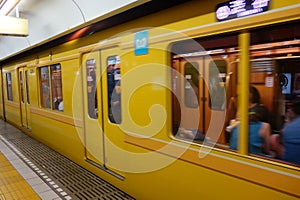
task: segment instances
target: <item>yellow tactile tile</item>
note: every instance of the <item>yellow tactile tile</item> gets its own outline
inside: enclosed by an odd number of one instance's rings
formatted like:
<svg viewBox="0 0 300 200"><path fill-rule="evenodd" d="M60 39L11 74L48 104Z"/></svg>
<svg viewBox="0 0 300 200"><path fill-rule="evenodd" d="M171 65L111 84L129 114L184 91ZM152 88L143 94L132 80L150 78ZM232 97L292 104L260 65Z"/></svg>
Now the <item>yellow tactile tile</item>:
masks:
<svg viewBox="0 0 300 200"><path fill-rule="evenodd" d="M0 152L0 200L23 200L27 199L33 200L37 200L41 199L38 196L30 186L18 172L9 162L4 155Z"/></svg>

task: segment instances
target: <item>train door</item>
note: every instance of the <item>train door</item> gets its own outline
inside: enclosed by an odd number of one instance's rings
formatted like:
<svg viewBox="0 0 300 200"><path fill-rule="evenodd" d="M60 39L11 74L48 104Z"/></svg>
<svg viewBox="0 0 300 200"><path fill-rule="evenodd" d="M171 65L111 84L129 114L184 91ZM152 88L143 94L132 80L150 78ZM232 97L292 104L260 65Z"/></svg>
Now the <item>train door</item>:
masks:
<svg viewBox="0 0 300 200"><path fill-rule="evenodd" d="M174 66L185 79L178 79L175 84L178 85L175 90L180 99L181 104L180 107L175 105L173 116L174 123L179 125L186 129L194 128L209 136L213 140L223 143L225 142L225 137L219 137L220 130L224 130L221 123L211 123L212 114L216 121L224 120L226 104L226 94L225 84L227 69L227 61L220 56L211 57L209 56L196 56L183 59L174 60ZM199 119L199 122L195 128L195 119ZM178 109L180 109L181 119L177 118L179 113ZM179 84L178 80L182 81ZM220 124L220 126L216 125Z"/></svg>
<svg viewBox="0 0 300 200"><path fill-rule="evenodd" d="M21 67L19 68L18 69L18 80L19 84L20 104L21 122L21 123L24 128L31 129L30 118L30 97L29 92L28 75L29 71L27 67Z"/></svg>
<svg viewBox="0 0 300 200"><path fill-rule="evenodd" d="M85 141L86 157L89 162L118 177L123 178L119 174L114 171L116 167L114 162L120 160L111 158L116 158L115 153L116 146L123 142L119 126L121 121L120 114L120 104L111 109L113 103L112 102L120 97L116 92L115 88L120 89L120 60L115 49L105 49L100 51L91 52L83 55L82 62L84 109L84 129Z"/></svg>
<svg viewBox="0 0 300 200"><path fill-rule="evenodd" d="M226 77L228 69L228 65L227 60L220 56L204 56L204 75L205 85L204 89L203 94L205 100L204 105L204 111L203 115L205 119L204 122L205 132L213 141L224 144L226 140L223 127L225 120L225 113L227 104L226 97ZM219 121L221 123L215 123Z"/></svg>
<svg viewBox="0 0 300 200"><path fill-rule="evenodd" d="M122 152L122 148L124 144L124 136L122 131L120 127L122 122L121 99L122 94L121 93L122 87L121 78L122 64L122 60L120 60L119 50L116 46L112 48L108 48L101 51L101 66L103 66L102 80L103 102L103 111L104 133L105 143L104 148L106 159L106 168L113 172L116 177L122 178L122 176L118 170L119 169L127 162L121 158Z"/></svg>
<svg viewBox="0 0 300 200"><path fill-rule="evenodd" d="M176 87L177 96L181 99L179 99L181 110L181 117L180 121L176 122L186 129L195 128L199 128L197 129L204 132L204 122L203 124L204 117L203 112L204 114L203 105L204 104L203 97L203 81L202 76L204 71L203 64L203 57L197 58L191 58L187 60L183 59L178 60L175 65L176 69L185 79L177 79L178 82L175 84L182 87ZM195 124L195 119L199 119L199 123Z"/></svg>
<svg viewBox="0 0 300 200"><path fill-rule="evenodd" d="M87 161L100 166L104 166L104 151L103 132L102 109L102 97L100 77L101 72L100 67L100 51L88 52L90 53L83 54L82 61L83 98L84 102L84 111L83 115L84 125L85 151Z"/></svg>

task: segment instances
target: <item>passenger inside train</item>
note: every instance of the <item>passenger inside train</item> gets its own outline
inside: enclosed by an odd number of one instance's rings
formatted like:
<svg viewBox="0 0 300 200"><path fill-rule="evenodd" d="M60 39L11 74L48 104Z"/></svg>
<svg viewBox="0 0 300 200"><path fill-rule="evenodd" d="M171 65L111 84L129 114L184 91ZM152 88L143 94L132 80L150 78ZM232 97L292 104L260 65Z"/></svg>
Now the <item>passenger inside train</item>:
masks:
<svg viewBox="0 0 300 200"><path fill-rule="evenodd" d="M284 161L291 162L296 164L300 164L300 132L299 134L300 126L300 102L294 102L287 108L286 117L286 122L283 129L281 134L275 135L272 139L272 145L279 158L283 160Z"/></svg>
<svg viewBox="0 0 300 200"><path fill-rule="evenodd" d="M108 58L107 63L107 75L108 95L108 108L109 112L108 115L110 122L118 124L122 123L121 122L121 88L120 61L120 57L118 56L112 56Z"/></svg>
<svg viewBox="0 0 300 200"><path fill-rule="evenodd" d="M270 155L270 145L271 127L269 123L269 116L267 108L260 103L260 96L258 90L254 87L250 85L249 98L249 142L249 152L251 153L265 155ZM238 127L240 126L235 126L232 130L231 134L230 143L230 148L234 150L238 150Z"/></svg>

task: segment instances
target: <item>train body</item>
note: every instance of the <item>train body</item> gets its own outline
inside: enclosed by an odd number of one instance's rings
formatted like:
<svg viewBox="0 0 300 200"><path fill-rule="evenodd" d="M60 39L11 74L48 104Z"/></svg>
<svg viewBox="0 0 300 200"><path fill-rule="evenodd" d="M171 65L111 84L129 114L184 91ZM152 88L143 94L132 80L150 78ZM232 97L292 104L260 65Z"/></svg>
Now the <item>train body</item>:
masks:
<svg viewBox="0 0 300 200"><path fill-rule="evenodd" d="M300 165L267 155L248 152L248 111L249 85L256 87L261 94L261 102L272 114L271 125L273 134L280 133L283 127L282 120L290 103L298 97L298 82L300 77L300 0L255 0L251 1L252 10L236 11L244 8L247 1L217 1L192 1L97 32L93 34L36 52L1 62L1 88L0 113L1 117L33 137L138 199L279 199L300 199ZM228 127L238 121L240 125L239 149L233 151L229 145L231 134ZM224 12L231 8L231 14ZM224 19L232 15L232 19Z"/></svg>

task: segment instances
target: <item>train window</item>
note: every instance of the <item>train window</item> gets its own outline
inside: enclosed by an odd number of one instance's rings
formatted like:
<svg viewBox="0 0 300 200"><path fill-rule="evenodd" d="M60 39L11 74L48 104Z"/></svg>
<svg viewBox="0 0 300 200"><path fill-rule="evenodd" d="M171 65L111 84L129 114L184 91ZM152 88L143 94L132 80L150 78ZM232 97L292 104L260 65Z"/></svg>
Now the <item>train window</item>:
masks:
<svg viewBox="0 0 300 200"><path fill-rule="evenodd" d="M10 72L8 73L6 73L6 77L7 91L7 98L9 101L13 101L13 97L12 86L12 76Z"/></svg>
<svg viewBox="0 0 300 200"><path fill-rule="evenodd" d="M184 101L186 106L192 108L197 108L198 106L199 80L198 81L199 73L199 67L197 62L191 62L193 63L187 62L184 66L184 78L185 76L184 85Z"/></svg>
<svg viewBox="0 0 300 200"><path fill-rule="evenodd" d="M227 147L228 141L224 128L228 120L224 118L225 112L228 108L227 98L236 96L236 89L228 87L233 87L237 76L237 67L236 60L238 56L238 34L236 33L213 36L191 40L180 41L173 43L171 47L172 57L172 89L173 93L172 98L172 123L173 135L178 138L195 142L202 142L206 137L215 142L221 147ZM211 118L214 117L225 120L215 120ZM215 123L212 129L211 122Z"/></svg>
<svg viewBox="0 0 300 200"><path fill-rule="evenodd" d="M259 28L251 31L250 50L250 77L248 113L249 124L248 127L248 153L254 155L262 155L268 158L274 158L295 164L300 164L300 137L297 133L299 132L300 106L299 102L300 98L300 61L299 57L300 53L300 44L299 25L299 21L286 24ZM233 149L237 149L237 129L233 130L230 145Z"/></svg>
<svg viewBox="0 0 300 200"><path fill-rule="evenodd" d="M43 66L45 67L41 67L39 71L40 73L41 91L41 106L44 108L51 108L50 99L50 81L49 77L48 66Z"/></svg>
<svg viewBox="0 0 300 200"><path fill-rule="evenodd" d="M29 89L28 76L28 72L26 69L25 74L25 78L26 92L27 96L26 94L27 98L27 103L30 104L30 98Z"/></svg>
<svg viewBox="0 0 300 200"><path fill-rule="evenodd" d="M60 64L50 65L51 80L52 102L52 108L55 110L63 111L64 109L63 102L62 85L61 70L61 66Z"/></svg>
<svg viewBox="0 0 300 200"><path fill-rule="evenodd" d="M86 78L87 90L88 108L88 113L89 117L93 119L97 119L98 117L98 111L97 92L97 87L96 82L97 84L96 75L96 60L94 59L90 59L86 61Z"/></svg>
<svg viewBox="0 0 300 200"><path fill-rule="evenodd" d="M21 100L24 104L24 92L23 77L23 71L19 71L19 80L20 90Z"/></svg>
<svg viewBox="0 0 300 200"><path fill-rule="evenodd" d="M118 124L122 123L121 122L121 77L120 72L121 68L120 63L120 57L118 56L111 56L107 58L107 69L106 67L107 75L107 84L108 90L107 88L108 94L108 117L110 121L110 122Z"/></svg>
<svg viewBox="0 0 300 200"><path fill-rule="evenodd" d="M39 71L41 87L41 106L44 108L49 108L55 110L63 111L63 100L62 90L61 69L61 65L59 64L54 64L56 65L46 66L40 67Z"/></svg>
<svg viewBox="0 0 300 200"><path fill-rule="evenodd" d="M298 104L300 97L300 61L299 57L300 53L299 48L300 46L299 21L289 23L281 24L274 26L264 27L257 29L251 30L251 69L250 82L253 90L258 95L252 95L254 100L250 99L250 108L254 116L260 122L269 127L269 132L264 135L269 135L271 143L271 148L264 149L263 154L268 154L285 161L300 164L300 141L297 135L299 127L295 126L297 123L297 117L290 116L299 116L300 112ZM262 134L260 143L265 144L267 140ZM249 134L252 133L250 128ZM284 148L285 151L279 150ZM252 116L248 118L252 120Z"/></svg>

